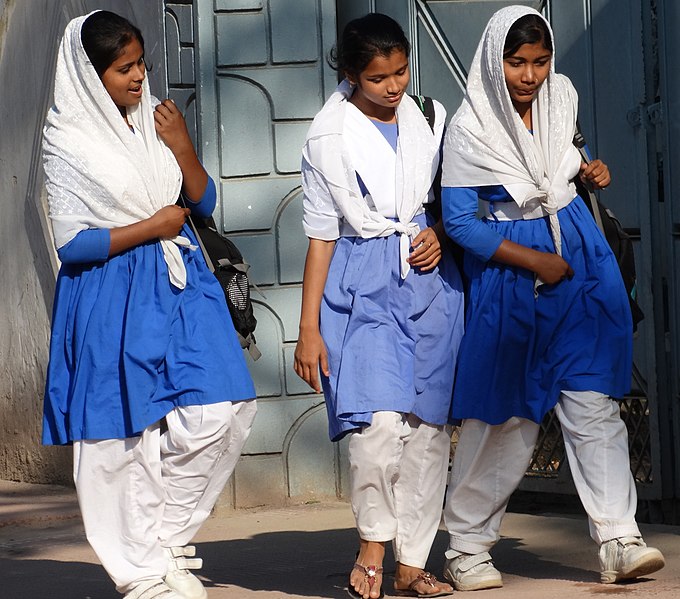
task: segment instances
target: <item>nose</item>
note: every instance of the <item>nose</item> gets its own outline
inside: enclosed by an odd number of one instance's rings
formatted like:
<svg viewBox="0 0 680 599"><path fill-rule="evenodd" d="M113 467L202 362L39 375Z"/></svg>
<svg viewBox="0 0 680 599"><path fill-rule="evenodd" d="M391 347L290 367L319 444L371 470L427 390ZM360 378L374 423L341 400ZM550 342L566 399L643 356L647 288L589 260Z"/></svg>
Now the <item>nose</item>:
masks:
<svg viewBox="0 0 680 599"><path fill-rule="evenodd" d="M522 83L533 83L537 81L535 70L533 65L527 63L524 68L522 72Z"/></svg>
<svg viewBox="0 0 680 599"><path fill-rule="evenodd" d="M398 94L401 89L398 82L397 78L391 76L387 81L387 88L388 94L393 95Z"/></svg>
<svg viewBox="0 0 680 599"><path fill-rule="evenodd" d="M144 81L146 75L146 71L145 64L141 63L134 66L135 71L133 73L135 80L136 81L140 82Z"/></svg>

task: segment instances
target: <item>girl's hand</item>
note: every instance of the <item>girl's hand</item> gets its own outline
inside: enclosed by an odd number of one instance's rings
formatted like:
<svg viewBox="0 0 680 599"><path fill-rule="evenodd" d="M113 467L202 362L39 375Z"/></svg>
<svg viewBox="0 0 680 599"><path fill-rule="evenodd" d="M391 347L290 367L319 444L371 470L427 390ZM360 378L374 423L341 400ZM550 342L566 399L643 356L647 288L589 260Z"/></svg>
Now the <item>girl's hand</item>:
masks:
<svg viewBox="0 0 680 599"><path fill-rule="evenodd" d="M193 146L186 125L184 118L180 111L172 100L166 99L155 107L154 113L155 127L158 134L161 139L170 149L176 157L183 152L188 151L193 152Z"/></svg>
<svg viewBox="0 0 680 599"><path fill-rule="evenodd" d="M416 267L423 271L427 271L431 270L441 261L442 249L440 233L444 235L443 228L440 221L435 225L423 230L413 239L411 247L415 248L411 253L408 259L409 264L413 267ZM441 232L436 231L438 226Z"/></svg>
<svg viewBox="0 0 680 599"><path fill-rule="evenodd" d="M574 271L566 261L559 255L549 252L537 252L537 256L535 266L533 270L543 283L552 285L573 277Z"/></svg>
<svg viewBox="0 0 680 599"><path fill-rule="evenodd" d="M300 331L299 336L294 355L294 369L297 375L301 377L316 393L321 393L321 388L319 376L319 367L325 376L330 376L330 371L328 365L328 358L326 348L318 329L311 331Z"/></svg>
<svg viewBox="0 0 680 599"><path fill-rule="evenodd" d="M153 228L155 236L159 238L172 238L178 235L187 218L190 213L190 209L181 207L176 205L171 205L163 208L156 212L153 216L148 219Z"/></svg>
<svg viewBox="0 0 680 599"><path fill-rule="evenodd" d="M611 182L611 178L608 166L598 159L587 164L585 163L581 163L580 173L580 177L584 184L589 185L594 189L605 189Z"/></svg>

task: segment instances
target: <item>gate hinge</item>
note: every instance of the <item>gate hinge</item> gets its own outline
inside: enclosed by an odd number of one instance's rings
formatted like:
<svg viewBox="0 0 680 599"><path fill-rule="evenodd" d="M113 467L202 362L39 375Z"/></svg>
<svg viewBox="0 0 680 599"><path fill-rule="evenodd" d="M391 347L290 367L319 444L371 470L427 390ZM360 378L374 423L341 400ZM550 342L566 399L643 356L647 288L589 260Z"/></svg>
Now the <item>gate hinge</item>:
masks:
<svg viewBox="0 0 680 599"><path fill-rule="evenodd" d="M639 126L652 127L660 126L664 121L664 114L663 107L661 102L657 102L648 106L640 105L629 110L626 116L629 125L634 128Z"/></svg>

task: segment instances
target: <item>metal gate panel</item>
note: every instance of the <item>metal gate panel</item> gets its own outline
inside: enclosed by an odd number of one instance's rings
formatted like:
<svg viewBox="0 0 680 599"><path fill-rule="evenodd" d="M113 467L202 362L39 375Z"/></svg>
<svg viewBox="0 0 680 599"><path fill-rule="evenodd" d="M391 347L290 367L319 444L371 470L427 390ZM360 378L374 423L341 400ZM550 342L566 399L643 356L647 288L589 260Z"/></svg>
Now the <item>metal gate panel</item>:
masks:
<svg viewBox="0 0 680 599"><path fill-rule="evenodd" d="M258 396L258 417L234 477L232 502L238 506L278 503L288 497L341 495L340 449L329 443L316 447L319 425L326 413L318 411L323 399L304 386L292 370L292 354L297 336L302 275L306 243L301 224L300 151L311 121L335 86L335 74L325 63L325 54L336 39L335 4L333 0L196 0L178 14L177 7L172 7L172 40L176 39L174 23L186 22L186 10L192 10L195 41L196 88L198 111L196 134L200 157L219 187L216 218L251 264L250 276L263 293L252 292L258 324L256 335L263 357L257 362L248 361ZM179 34L180 44L190 34Z"/></svg>

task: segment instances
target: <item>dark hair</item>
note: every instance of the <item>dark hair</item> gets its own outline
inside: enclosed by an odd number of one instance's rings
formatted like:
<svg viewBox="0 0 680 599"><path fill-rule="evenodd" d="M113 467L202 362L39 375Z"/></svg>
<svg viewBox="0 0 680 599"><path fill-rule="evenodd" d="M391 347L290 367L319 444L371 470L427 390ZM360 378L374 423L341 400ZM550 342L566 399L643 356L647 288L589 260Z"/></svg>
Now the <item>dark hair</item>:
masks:
<svg viewBox="0 0 680 599"><path fill-rule="evenodd" d="M357 77L376 56L388 57L394 50L401 51L408 57L410 53L411 46L400 25L390 17L379 13L369 13L363 17L350 21L345 27L342 35L337 44L331 51L328 62L333 69Z"/></svg>
<svg viewBox="0 0 680 599"><path fill-rule="evenodd" d="M503 57L506 58L516 53L523 44L533 44L540 42L552 55L553 51L553 47L551 34L547 25L543 18L535 14L528 14L516 20L509 30L504 43Z"/></svg>
<svg viewBox="0 0 680 599"><path fill-rule="evenodd" d="M133 39L137 39L144 51L144 41L140 30L126 19L112 12L106 11L97 11L89 16L81 26L81 40L85 51L92 64L100 78L113 62L122 54L124 49Z"/></svg>

